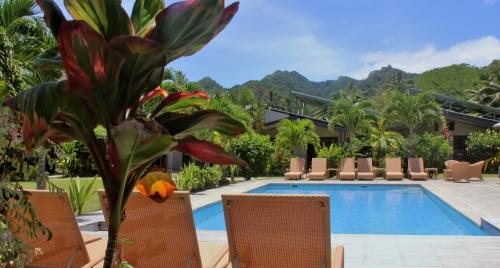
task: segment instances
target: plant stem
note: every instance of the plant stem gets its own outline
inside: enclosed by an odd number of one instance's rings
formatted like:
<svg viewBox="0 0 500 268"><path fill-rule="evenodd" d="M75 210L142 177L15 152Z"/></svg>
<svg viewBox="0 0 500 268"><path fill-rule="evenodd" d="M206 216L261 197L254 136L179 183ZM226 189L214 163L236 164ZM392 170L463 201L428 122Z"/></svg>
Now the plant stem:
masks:
<svg viewBox="0 0 500 268"><path fill-rule="evenodd" d="M118 226L115 226L116 222L114 220L115 217L110 217L110 224L108 230L108 240L105 255L103 268L111 268L113 264L114 256L116 247L116 243L120 222L120 221L117 222Z"/></svg>

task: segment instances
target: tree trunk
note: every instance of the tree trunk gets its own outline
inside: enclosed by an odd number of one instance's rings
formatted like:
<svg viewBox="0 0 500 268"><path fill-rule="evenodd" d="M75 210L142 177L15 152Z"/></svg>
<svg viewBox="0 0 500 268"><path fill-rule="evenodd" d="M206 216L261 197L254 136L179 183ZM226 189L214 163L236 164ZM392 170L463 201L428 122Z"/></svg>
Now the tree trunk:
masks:
<svg viewBox="0 0 500 268"><path fill-rule="evenodd" d="M38 163L38 173L36 177L36 189L41 190L45 189L46 187L46 181L44 177L44 175L46 171L46 151L44 147L40 147L40 155Z"/></svg>

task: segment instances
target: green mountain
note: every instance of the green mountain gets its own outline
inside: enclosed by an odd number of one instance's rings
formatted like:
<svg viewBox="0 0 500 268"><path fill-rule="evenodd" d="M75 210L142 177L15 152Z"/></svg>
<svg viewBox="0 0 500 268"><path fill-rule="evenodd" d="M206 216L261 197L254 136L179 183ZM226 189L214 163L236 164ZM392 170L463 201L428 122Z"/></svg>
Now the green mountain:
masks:
<svg viewBox="0 0 500 268"><path fill-rule="evenodd" d="M203 78L197 82L201 87L202 88L209 93L213 93L218 92L225 90L224 87L211 78L209 77L205 77Z"/></svg>
<svg viewBox="0 0 500 268"><path fill-rule="evenodd" d="M212 79L207 77L197 82L209 92L225 90L235 93L243 89L247 88L253 91L257 98L261 99L268 95L270 91L285 97L289 96L289 91L297 91L321 97L330 98L346 87L351 83L361 91L366 96L371 96L375 95L378 89L382 87L400 82L412 83L417 87L431 92L435 92L458 98L465 99L465 91L470 89L477 88L482 74L496 70L500 70L500 60L495 60L490 65L480 68L465 64L453 65L445 67L433 69L420 74L408 73L390 66L390 65L371 72L366 79L357 80L346 76L341 76L334 80L328 80L319 82L311 81L296 71L285 71L279 70L266 76L260 80L251 80L239 85L236 85L230 88L224 88Z"/></svg>
<svg viewBox="0 0 500 268"><path fill-rule="evenodd" d="M461 64L459 65L453 65L441 68L438 68L427 71L419 75L415 79L415 86L432 92L436 92L445 95L456 97L463 99L466 97L464 93L466 91L478 87L480 80L480 76L483 72L483 68L476 67L465 64Z"/></svg>

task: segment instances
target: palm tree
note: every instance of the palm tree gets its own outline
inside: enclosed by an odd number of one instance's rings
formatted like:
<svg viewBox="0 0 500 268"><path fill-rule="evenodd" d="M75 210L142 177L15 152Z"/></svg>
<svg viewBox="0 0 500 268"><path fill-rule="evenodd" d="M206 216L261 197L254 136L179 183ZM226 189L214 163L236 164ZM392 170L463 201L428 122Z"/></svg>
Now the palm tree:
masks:
<svg viewBox="0 0 500 268"><path fill-rule="evenodd" d="M270 90L267 96L264 97L264 103L267 108L275 108L283 110L287 109L286 108L286 100L281 95L276 93L272 90Z"/></svg>
<svg viewBox="0 0 500 268"><path fill-rule="evenodd" d="M397 132L387 130L387 119L381 116L374 125L370 129L370 136L369 140L374 153L374 157L379 164L380 160L388 154L395 151L399 149L403 140L403 138L401 134Z"/></svg>
<svg viewBox="0 0 500 268"><path fill-rule="evenodd" d="M43 78L42 74L34 72L32 67L34 59L40 54L46 50L55 46L55 40L48 32L38 16L39 12L35 0L5 0L0 2L0 80L5 85L0 97L4 98L8 96L16 94L41 81Z"/></svg>
<svg viewBox="0 0 500 268"><path fill-rule="evenodd" d="M469 97L471 97L471 100L479 103L487 105L493 107L500 107L500 71L496 71L498 72L493 72L488 75L482 75L481 80L480 87L477 89L469 91Z"/></svg>
<svg viewBox="0 0 500 268"><path fill-rule="evenodd" d="M3 101L7 97L17 94L42 81L48 79L54 79L61 76L61 71L54 71L33 72L33 63L36 57L43 52L55 46L55 40L49 33L38 15L40 12L37 7L35 0L5 0L0 2L0 85L0 101ZM45 180L40 177L45 173L46 155L45 149L42 147L38 150L39 158L38 166L37 189L45 189Z"/></svg>
<svg viewBox="0 0 500 268"><path fill-rule="evenodd" d="M349 151L352 151L353 147L352 139L355 134L367 129L370 127L370 121L369 115L364 111L368 104L365 102L355 103L351 100L346 98L342 98L337 100L331 108L331 116L329 120L328 128L331 130L334 130L335 126L339 125L346 129L348 141L349 145L348 146Z"/></svg>
<svg viewBox="0 0 500 268"><path fill-rule="evenodd" d="M277 148L285 150L290 150L295 157L301 152L305 152L307 149L307 145L310 144L316 147L320 145L320 139L315 131L315 127L314 123L310 120L304 119L293 121L287 119L283 119L280 123L278 127L278 133L276 137L276 144Z"/></svg>
<svg viewBox="0 0 500 268"><path fill-rule="evenodd" d="M385 114L388 118L393 120L397 123L407 127L409 132L408 138L409 146L409 152L411 157L413 147L411 141L416 129L420 127L432 125L435 123L442 123L444 119L441 106L434 100L432 96L426 93L422 93L415 95L409 95L395 90L391 95L389 103L385 110Z"/></svg>
<svg viewBox="0 0 500 268"><path fill-rule="evenodd" d="M163 76L163 80L161 87L166 89L172 92L185 92L197 90L201 89L199 84L192 82L190 82L182 71L178 71L170 68L165 68Z"/></svg>

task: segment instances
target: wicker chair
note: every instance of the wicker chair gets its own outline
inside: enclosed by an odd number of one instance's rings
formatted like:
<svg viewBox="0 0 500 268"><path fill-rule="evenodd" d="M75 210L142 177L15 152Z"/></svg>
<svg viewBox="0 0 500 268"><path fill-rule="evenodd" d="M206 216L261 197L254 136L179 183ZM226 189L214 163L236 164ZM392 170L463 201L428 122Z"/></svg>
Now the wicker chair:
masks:
<svg viewBox="0 0 500 268"><path fill-rule="evenodd" d="M290 167L289 171L284 174L284 177L287 179L295 179L297 180L302 178L302 174L304 174L304 164L305 166L304 159L302 158L291 158L290 163Z"/></svg>
<svg viewBox="0 0 500 268"><path fill-rule="evenodd" d="M132 192L125 207L125 219L120 226L119 238L125 239L130 242L121 244L121 256L135 268L158 267L178 267L201 268L203 263L198 243L190 200L188 192L176 192L162 203L157 203L149 198L143 197L139 192ZM216 257L210 256L206 259L211 262L203 267L219 267L227 254L227 246L222 246L213 252ZM99 196L106 220L108 222L109 208L104 190L98 190ZM212 245L212 252L215 245Z"/></svg>
<svg viewBox="0 0 500 268"><path fill-rule="evenodd" d="M373 170L372 158L358 158L358 168L356 174L357 179L360 180L373 180L375 177Z"/></svg>
<svg viewBox="0 0 500 268"><path fill-rule="evenodd" d="M325 195L257 195L244 194L240 195L222 195L229 247L229 258L231 267L331 267L340 268L344 267L344 250L342 246L338 246L331 251L329 204L329 196Z"/></svg>
<svg viewBox="0 0 500 268"><path fill-rule="evenodd" d="M36 238L31 238L23 231L15 234L25 241L35 249L39 249L42 254L34 257L31 263L27 264L27 267L95 267L99 262L103 260L107 243L107 239L96 236L86 235L82 237L70 203L67 193L63 192L59 193L37 190L33 190L28 193L28 200L33 204L37 217L52 233L52 239L47 241L47 236L39 232ZM13 214L9 214L14 222L14 231L19 227ZM21 214L24 212L16 211Z"/></svg>
<svg viewBox="0 0 500 268"><path fill-rule="evenodd" d="M447 180L453 180L452 177L452 168L454 164L460 162L456 160L446 160L445 163L446 169L443 170L444 174L444 179Z"/></svg>
<svg viewBox="0 0 500 268"><path fill-rule="evenodd" d="M356 174L354 158L345 158L341 160L340 167L340 171L338 175L337 176L339 180L353 180L356 178Z"/></svg>
<svg viewBox="0 0 500 268"><path fill-rule="evenodd" d="M385 171L385 176L384 176L386 180L402 180L404 177L403 171L401 165L401 158L397 157L399 158L386 158L385 161L386 166Z"/></svg>
<svg viewBox="0 0 500 268"><path fill-rule="evenodd" d="M473 164L471 164L469 171L469 180L475 179L474 180L484 181L483 177L482 176L482 171L485 161L480 161Z"/></svg>
<svg viewBox="0 0 500 268"><path fill-rule="evenodd" d="M453 164L451 171L451 179L447 179L456 182L466 182L466 183L470 182L470 176L469 178L471 168L471 164L467 162L458 162Z"/></svg>
<svg viewBox="0 0 500 268"><path fill-rule="evenodd" d="M311 172L307 174L307 178L311 180L323 180L327 178L328 176L327 159L325 158L313 158L312 161L312 165Z"/></svg>

